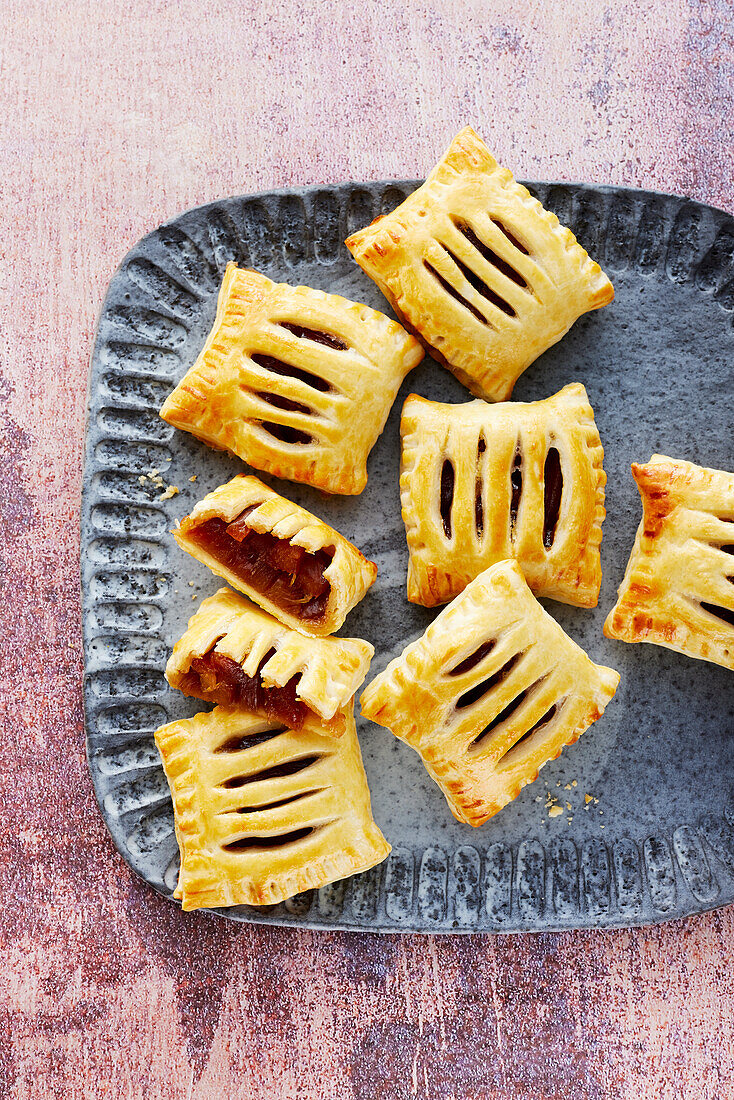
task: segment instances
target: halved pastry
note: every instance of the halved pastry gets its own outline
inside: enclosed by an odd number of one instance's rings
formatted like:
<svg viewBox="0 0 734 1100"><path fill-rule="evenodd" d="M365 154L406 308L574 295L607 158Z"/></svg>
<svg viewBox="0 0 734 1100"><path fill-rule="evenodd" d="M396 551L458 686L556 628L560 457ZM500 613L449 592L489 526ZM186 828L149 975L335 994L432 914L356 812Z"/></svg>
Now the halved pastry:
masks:
<svg viewBox="0 0 734 1100"><path fill-rule="evenodd" d="M183 549L287 625L311 635L325 636L339 629L351 609L361 600L377 576L377 568L347 539L300 506L285 499L255 477L240 474L202 499L172 534Z"/></svg>
<svg viewBox="0 0 734 1100"><path fill-rule="evenodd" d="M594 664L535 600L516 561L503 561L492 566L473 581L430 625L424 635L413 643L368 686L360 698L363 713L415 749L444 794L454 816L460 821L478 827L514 799L525 785L535 780L541 767L574 741L602 715L620 680L615 670Z"/></svg>
<svg viewBox="0 0 734 1100"><path fill-rule="evenodd" d="M459 405L438 404L411 394L405 401L402 417L401 503L410 555L407 584L409 601L430 606L450 600L491 563L510 558L517 559L534 594L589 608L597 604L601 581L600 546L605 508L603 450L584 386L573 383L546 400L529 403L510 402L491 405L479 400Z"/></svg>
<svg viewBox="0 0 734 1100"><path fill-rule="evenodd" d="M540 355L563 336L582 313L605 306L614 296L612 284L596 262L592 261L574 236L495 160L479 136L469 127L461 131L423 185L390 213L350 236L345 243L356 261L383 291L402 323L419 337L431 355L449 368L475 395L492 400L507 400L519 375Z"/></svg>
<svg viewBox="0 0 734 1100"><path fill-rule="evenodd" d="M228 264L220 291L215 323L198 358L162 407L160 415L168 422L190 432L212 446L228 450L251 465L279 477L307 483L332 493L358 494L367 482L366 463L405 375L423 358L422 346L399 325L373 309L318 290L275 283L259 273Z"/></svg>
<svg viewBox="0 0 734 1100"><path fill-rule="evenodd" d="M734 670L734 474L655 454L646 465L632 464L632 471L642 499L643 515L616 602L603 627L607 637L630 642L649 642Z"/></svg>
<svg viewBox="0 0 734 1100"><path fill-rule="evenodd" d="M386 858L391 849L372 818L368 788L355 729L352 704L344 709L345 735L337 742L317 731L297 732L251 715L236 707L223 707L163 726L155 735L172 795L181 865L175 896L181 899L184 911L204 907L275 904L296 894L369 869Z"/></svg>
<svg viewBox="0 0 734 1100"><path fill-rule="evenodd" d="M165 671L168 682L186 695L224 705L238 705L256 715L286 724L293 730L309 729L338 738L345 730L343 710L366 675L374 650L368 642L358 639L336 638L311 638L284 625L237 593L224 588L202 602L173 650Z"/></svg>

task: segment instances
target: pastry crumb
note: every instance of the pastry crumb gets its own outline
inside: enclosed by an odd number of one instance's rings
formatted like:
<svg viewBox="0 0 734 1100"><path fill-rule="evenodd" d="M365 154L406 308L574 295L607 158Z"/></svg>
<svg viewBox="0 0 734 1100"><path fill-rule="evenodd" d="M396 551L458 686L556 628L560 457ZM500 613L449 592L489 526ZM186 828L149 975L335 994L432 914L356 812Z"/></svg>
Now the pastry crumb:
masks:
<svg viewBox="0 0 734 1100"><path fill-rule="evenodd" d="M575 788L579 785L578 784L576 780L573 780L571 785L572 785L573 788Z"/></svg>
<svg viewBox="0 0 734 1100"><path fill-rule="evenodd" d="M165 490L165 483L163 479L160 475L160 470L156 468L151 468L143 477L147 480L151 481L155 487L161 490Z"/></svg>
<svg viewBox="0 0 734 1100"><path fill-rule="evenodd" d="M563 813L563 808L559 805L556 796L551 795L550 791L546 791L546 798L545 807L548 812L548 816L551 818L555 818Z"/></svg>
<svg viewBox="0 0 734 1100"><path fill-rule="evenodd" d="M163 501L170 499L181 492L178 487L173 485L169 485L164 491L164 492L159 495L158 500Z"/></svg>
<svg viewBox="0 0 734 1100"><path fill-rule="evenodd" d="M570 790L572 789L571 784L567 784L564 786L564 790Z"/></svg>
<svg viewBox="0 0 734 1100"><path fill-rule="evenodd" d="M188 480L193 483L194 482L197 480L198 475L191 475Z"/></svg>
<svg viewBox="0 0 734 1100"><path fill-rule="evenodd" d="M585 794L584 798L585 802L587 805L593 801L593 796L589 794Z"/></svg>
<svg viewBox="0 0 734 1100"><path fill-rule="evenodd" d="M570 811L572 810L572 806L570 802L567 801L566 804L566 808L569 812Z"/></svg>

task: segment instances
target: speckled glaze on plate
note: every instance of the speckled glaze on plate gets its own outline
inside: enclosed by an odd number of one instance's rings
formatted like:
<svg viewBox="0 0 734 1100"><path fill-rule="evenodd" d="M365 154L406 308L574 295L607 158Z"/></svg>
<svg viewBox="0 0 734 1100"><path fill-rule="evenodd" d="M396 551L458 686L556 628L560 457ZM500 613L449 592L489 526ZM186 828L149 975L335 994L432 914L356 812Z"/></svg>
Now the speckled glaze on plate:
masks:
<svg viewBox="0 0 734 1100"><path fill-rule="evenodd" d="M547 397L572 380L585 383L605 449L608 511L602 545L603 584L598 608L590 612L544 600L544 605L593 659L620 670L622 683L605 716L501 813L477 831L455 822L416 755L387 731L361 719L359 732L376 818L394 848L387 862L367 873L266 909L242 906L217 912L234 919L316 928L440 932L519 931L646 924L711 909L734 899L734 679L729 671L655 647L605 640L601 627L621 580L641 512L629 465L658 451L727 470L734 466L731 414L734 391L734 220L723 212L686 199L637 190L569 184L530 184L532 192L569 226L615 282L614 304L587 316L522 375L512 396L520 401ZM277 279L334 291L390 313L379 291L352 261L342 243L348 234L401 201L418 184L388 182L307 188L229 199L189 211L144 238L127 256L110 284L100 318L91 366L82 524L82 573L85 641L85 702L89 767L104 818L121 855L155 890L170 896L179 870L171 801L152 735L158 724L192 714L203 706L169 689L162 675L167 655L195 606L222 583L177 548L169 530L200 497L244 468L237 459L217 453L160 420L156 410L198 354L214 317L218 284L230 258ZM348 618L343 633L368 638L377 648L370 679L422 631L436 613L408 604L405 594L407 555L398 494L400 408L408 392L457 403L470 396L450 374L427 358L406 380L370 459L368 488L357 498L332 498L293 483L264 479L338 528L380 566L376 586ZM147 474L153 468L181 492L167 501ZM549 794L564 811L551 818L546 805Z"/></svg>

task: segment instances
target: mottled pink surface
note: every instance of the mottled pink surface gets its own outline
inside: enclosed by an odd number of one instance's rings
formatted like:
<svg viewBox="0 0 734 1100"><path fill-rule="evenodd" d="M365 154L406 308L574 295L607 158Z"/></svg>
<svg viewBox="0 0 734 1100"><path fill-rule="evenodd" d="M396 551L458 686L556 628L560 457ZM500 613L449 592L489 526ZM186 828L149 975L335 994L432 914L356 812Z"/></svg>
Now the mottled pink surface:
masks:
<svg viewBox="0 0 734 1100"><path fill-rule="evenodd" d="M355 6L332 0L143 2L3 0L0 151L4 228L0 274L1 390L3 756L0 783L0 885L0 1097L389 1100L604 1098L667 1100L734 1097L733 909L650 930L463 939L378 937L241 927L199 914L185 915L134 878L112 848L94 800L83 753L78 575L78 523L86 376L95 319L110 275L130 244L155 225L185 208L221 196L290 184L424 174L460 126L473 122L519 176L624 183L680 192L732 209L734 12L730 0L565 0L547 4L518 0L367 0Z"/></svg>

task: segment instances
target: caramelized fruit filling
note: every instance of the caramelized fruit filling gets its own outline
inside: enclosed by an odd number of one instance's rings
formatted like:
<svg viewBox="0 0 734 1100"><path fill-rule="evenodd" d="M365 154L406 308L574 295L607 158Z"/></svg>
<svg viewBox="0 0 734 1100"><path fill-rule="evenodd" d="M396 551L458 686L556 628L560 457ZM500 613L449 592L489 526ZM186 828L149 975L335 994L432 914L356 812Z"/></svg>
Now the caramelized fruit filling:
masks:
<svg viewBox="0 0 734 1100"><path fill-rule="evenodd" d="M509 316L516 316L516 311L510 304L485 283L483 279L478 275L453 252L444 246L445 250L470 284L479 294ZM478 240L474 237L473 243ZM499 257L494 258L498 261Z"/></svg>
<svg viewBox="0 0 734 1100"><path fill-rule="evenodd" d="M523 655L521 651L511 657L499 670L486 679L476 684L459 697L455 705L457 709L462 709L475 703L504 680Z"/></svg>
<svg viewBox="0 0 734 1100"><path fill-rule="evenodd" d="M514 543L515 532L519 510L523 482L522 467L522 454L518 444L514 457L510 475L511 487L510 516L511 539Z"/></svg>
<svg viewBox="0 0 734 1100"><path fill-rule="evenodd" d="M450 539L452 535L451 511L453 502L455 477L453 465L449 459L445 459L442 466L440 486L440 510L443 523L443 527L446 537Z"/></svg>
<svg viewBox="0 0 734 1100"><path fill-rule="evenodd" d="M483 478L480 465L482 455L486 449L486 443L482 433L478 439L477 460L477 471L475 483L475 529L477 536L481 538L483 531L484 520L483 501Z"/></svg>
<svg viewBox="0 0 734 1100"><path fill-rule="evenodd" d="M218 518L211 519L191 530L188 537L238 577L282 609L307 622L317 622L324 617L331 586L324 576L333 556L324 549L313 553L269 533L258 533L247 526L247 516L252 509L248 509L230 523Z"/></svg>
<svg viewBox="0 0 734 1100"><path fill-rule="evenodd" d="M488 325L489 323L482 313L470 302L447 280L428 261L424 261L424 266L433 276L436 280L446 292L463 306L479 321L483 324Z"/></svg>
<svg viewBox="0 0 734 1100"><path fill-rule="evenodd" d="M311 329L298 324L282 321L278 324L299 338L304 338L336 350L348 350L349 346L342 338L323 331Z"/></svg>
<svg viewBox="0 0 734 1100"><path fill-rule="evenodd" d="M243 707L252 713L280 722L292 729L301 730L310 709L301 701L296 698L296 689L300 676L294 676L282 687L264 687L260 675L262 668L276 651L271 649L262 660L254 676L249 676L235 660L212 649L201 657L192 659L190 668L181 685L184 694L191 694L221 705L235 705Z"/></svg>
<svg viewBox="0 0 734 1100"><path fill-rule="evenodd" d="M563 476L559 452L554 446L548 450L544 470L544 515L543 544L546 549L550 549L554 541L560 510L563 487Z"/></svg>

